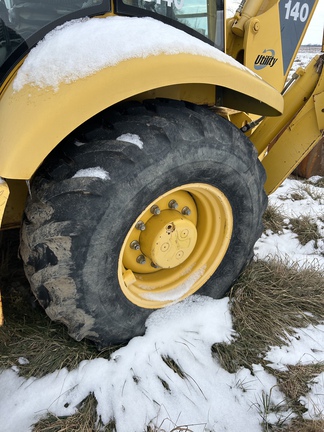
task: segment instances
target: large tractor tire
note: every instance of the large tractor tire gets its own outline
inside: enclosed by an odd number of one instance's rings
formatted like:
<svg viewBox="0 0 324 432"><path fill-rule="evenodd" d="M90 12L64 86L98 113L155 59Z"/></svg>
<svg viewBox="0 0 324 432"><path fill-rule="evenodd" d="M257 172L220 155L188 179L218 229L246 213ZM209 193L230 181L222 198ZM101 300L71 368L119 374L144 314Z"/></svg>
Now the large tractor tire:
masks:
<svg viewBox="0 0 324 432"><path fill-rule="evenodd" d="M164 307L181 300L194 293L220 298L227 292L253 254L253 247L262 230L262 217L267 201L263 188L265 175L254 148L248 139L229 122L202 107L171 101L148 101L143 104L129 104L105 111L84 125L58 147L45 161L34 177L22 227L21 253L33 292L51 319L64 323L75 340L89 338L101 346L123 342L144 333L146 320L153 310Z"/></svg>

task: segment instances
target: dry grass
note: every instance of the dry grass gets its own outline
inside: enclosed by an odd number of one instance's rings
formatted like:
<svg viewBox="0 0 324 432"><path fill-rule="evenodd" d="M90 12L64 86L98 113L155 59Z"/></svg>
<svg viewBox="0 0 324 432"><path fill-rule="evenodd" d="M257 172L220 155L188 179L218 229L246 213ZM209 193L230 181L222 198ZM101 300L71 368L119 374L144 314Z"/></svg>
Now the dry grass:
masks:
<svg viewBox="0 0 324 432"><path fill-rule="evenodd" d="M287 339L287 334L292 334L294 328L304 327L310 324L317 324L324 319L324 282L322 274L312 269L287 268L284 263L273 261L267 262L253 262L242 275L231 291L231 310L234 321L234 327L239 336L235 344L221 344L213 347L214 352L218 355L224 367L231 372L235 372L239 366L249 367L251 364L260 362L260 355L266 352L270 346L282 345Z"/></svg>
<svg viewBox="0 0 324 432"><path fill-rule="evenodd" d="M317 248L317 243L321 237L318 228L317 224L308 216L305 215L298 218L290 218L290 226L292 230L298 237L299 242L304 246L310 241L314 241L315 245L315 248Z"/></svg>
<svg viewBox="0 0 324 432"><path fill-rule="evenodd" d="M323 192L316 189L310 185L304 185L304 191L315 201L317 201L323 199Z"/></svg>
<svg viewBox="0 0 324 432"><path fill-rule="evenodd" d="M102 425L96 423L96 410L97 402L93 395L91 394L82 402L77 413L67 418L60 418L50 415L44 419L42 419L34 425L33 432L97 432L102 431Z"/></svg>
<svg viewBox="0 0 324 432"><path fill-rule="evenodd" d="M284 217L280 211L280 210L279 206L272 205L268 205L268 206L263 216L263 220L264 230L269 230L275 233L281 233L283 232L284 224Z"/></svg>
<svg viewBox="0 0 324 432"><path fill-rule="evenodd" d="M177 363L176 361L169 356L162 356L162 360L166 363L166 365L183 379L187 378L185 373Z"/></svg>
<svg viewBox="0 0 324 432"><path fill-rule="evenodd" d="M295 192L291 194L291 199L294 201L300 201L304 199L305 199L305 198L304 194L303 194L299 192Z"/></svg>
<svg viewBox="0 0 324 432"><path fill-rule="evenodd" d="M261 359L271 346L281 346L288 342L287 335L294 335L294 329L318 324L324 322L324 274L312 269L287 268L283 263L272 261L268 263L262 262L254 262L244 273L232 289L230 296L231 302L231 310L234 321L234 328L239 335L233 344L217 344L212 347L212 351L227 371L234 373L241 367L251 368L252 364L262 364L266 370L268 365ZM299 401L300 396L307 394L314 378L324 371L324 364L317 364L306 366L288 366L288 372L280 372L271 369L271 374L277 377L280 389L286 396L285 407L292 409L296 416L290 426L273 427L264 422L264 430L291 432L323 431L323 422L313 421L305 421L302 417L305 410Z"/></svg>
<svg viewBox="0 0 324 432"><path fill-rule="evenodd" d="M287 371L277 372L277 378L279 385L280 389L288 396L291 401L296 401L302 396L308 393L311 384L318 375L324 372L324 366L323 362L318 364L300 365L287 365Z"/></svg>
<svg viewBox="0 0 324 432"><path fill-rule="evenodd" d="M324 430L324 420L311 420L297 419L293 419L290 424L286 426L275 427L271 430L274 432L323 432Z"/></svg>
<svg viewBox="0 0 324 432"><path fill-rule="evenodd" d="M290 178L294 180L298 180L302 182L301 185L301 187L309 185L312 186L312 185L317 187L320 188L324 188L324 177L322 176L318 176L317 180L315 182L314 179L310 180L305 179L294 174L292 174L291 173Z"/></svg>
<svg viewBox="0 0 324 432"><path fill-rule="evenodd" d="M324 188L324 177L320 177L315 183L312 183L317 187L319 187Z"/></svg>
<svg viewBox="0 0 324 432"><path fill-rule="evenodd" d="M300 180L300 182L293 193L289 194L291 199L296 201L304 199L308 196L315 201L319 201L323 199L323 191L319 189L324 188L324 177L318 177L317 181L311 180L313 181L303 179L297 176L290 175L290 178L294 180Z"/></svg>

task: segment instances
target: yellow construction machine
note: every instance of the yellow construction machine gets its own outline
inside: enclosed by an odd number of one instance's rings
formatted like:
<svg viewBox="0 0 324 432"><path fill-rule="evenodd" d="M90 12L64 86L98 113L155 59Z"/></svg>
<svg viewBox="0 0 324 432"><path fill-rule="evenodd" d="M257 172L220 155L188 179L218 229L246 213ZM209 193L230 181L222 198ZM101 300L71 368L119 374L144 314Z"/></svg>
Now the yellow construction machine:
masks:
<svg viewBox="0 0 324 432"><path fill-rule="evenodd" d="M243 0L233 17L226 19L223 0L0 0L0 220L2 229L21 227L20 254L32 291L50 318L66 325L71 336L77 340L87 338L102 346L125 341L144 332L146 319L153 311L197 294L220 298L225 294L253 255L253 248L262 231L262 217L268 197L312 150L319 158L324 126L324 88L323 55L317 55L305 69L298 69L287 83L287 77L318 2L314 0Z"/></svg>

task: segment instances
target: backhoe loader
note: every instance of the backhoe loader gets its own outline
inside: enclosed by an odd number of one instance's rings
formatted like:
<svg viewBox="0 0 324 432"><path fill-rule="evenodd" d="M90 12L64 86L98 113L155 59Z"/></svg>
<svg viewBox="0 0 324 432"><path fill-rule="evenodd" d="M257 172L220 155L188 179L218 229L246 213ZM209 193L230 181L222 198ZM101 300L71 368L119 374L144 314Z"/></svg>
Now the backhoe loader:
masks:
<svg viewBox="0 0 324 432"><path fill-rule="evenodd" d="M323 140L324 118L324 88L323 55L316 56L305 69L299 68L287 83L287 77L319 0L243 0L232 18L226 18L223 0L0 0L0 213L1 229L20 227L20 255L33 293L50 318L66 325L71 336L78 341L87 338L102 346L123 342L145 332L145 322L151 313L195 294L221 298L253 257L253 246L262 233L262 216L267 205L267 198L313 150L318 160Z"/></svg>

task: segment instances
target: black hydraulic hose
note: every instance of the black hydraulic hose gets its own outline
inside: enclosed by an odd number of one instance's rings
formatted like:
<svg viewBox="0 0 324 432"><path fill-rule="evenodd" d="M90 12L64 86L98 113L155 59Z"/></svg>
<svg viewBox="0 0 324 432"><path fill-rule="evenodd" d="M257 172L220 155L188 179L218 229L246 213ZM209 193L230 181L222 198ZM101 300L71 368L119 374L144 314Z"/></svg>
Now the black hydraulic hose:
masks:
<svg viewBox="0 0 324 432"><path fill-rule="evenodd" d="M239 129L244 133L246 132L258 125L264 118L264 116L263 116L249 123L248 123ZM299 75L296 73L294 73L291 78L286 84L281 92L282 95L285 95L284 94L295 80L299 78Z"/></svg>

